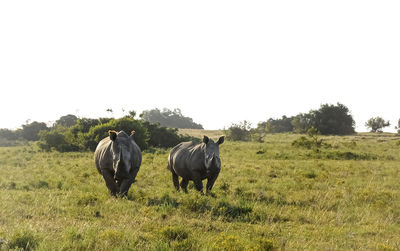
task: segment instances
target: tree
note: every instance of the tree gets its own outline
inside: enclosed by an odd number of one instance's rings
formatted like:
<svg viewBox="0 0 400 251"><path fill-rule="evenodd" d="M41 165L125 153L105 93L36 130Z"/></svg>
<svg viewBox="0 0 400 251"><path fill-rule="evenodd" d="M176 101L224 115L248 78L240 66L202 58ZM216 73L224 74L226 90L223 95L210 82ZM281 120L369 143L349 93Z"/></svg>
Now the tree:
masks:
<svg viewBox="0 0 400 251"><path fill-rule="evenodd" d="M165 107L162 111L158 109L146 110L140 115L142 119L151 123L157 123L164 127L175 128L180 128L199 129L203 129L203 126L194 122L192 118L184 116L179 108L176 108L172 111L166 108Z"/></svg>
<svg viewBox="0 0 400 251"><path fill-rule="evenodd" d="M382 118L378 116L379 117L373 117L368 120L365 124L365 125L368 129L369 127L371 132L382 132L382 130L385 126L386 127L390 126L390 122L388 121L386 121Z"/></svg>
<svg viewBox="0 0 400 251"><path fill-rule="evenodd" d="M327 104L321 105L320 109L315 111L310 112L313 119L313 125L321 134L326 135L344 135L353 134L355 131L355 122L348 108L344 104L337 103L337 105L331 105Z"/></svg>
<svg viewBox="0 0 400 251"><path fill-rule="evenodd" d="M293 131L293 126L291 122L293 118L291 117L286 117L284 114L281 119L271 119L273 118L268 119L266 123L265 124L265 129L267 133L276 133L289 132Z"/></svg>
<svg viewBox="0 0 400 251"><path fill-rule="evenodd" d="M4 129L0 129L0 139L4 139L8 140L13 141L17 140L19 137L18 131L13 131L8 129L2 128Z"/></svg>
<svg viewBox="0 0 400 251"><path fill-rule="evenodd" d="M251 140L251 135L250 128L251 130L251 125L248 121L244 120L244 121L237 124L232 124L226 131L227 139L235 141L247 141Z"/></svg>
<svg viewBox="0 0 400 251"><path fill-rule="evenodd" d="M39 132L42 130L46 130L50 129L46 126L46 124L42 122L37 122L35 121L29 124L23 125L22 126L21 136L25 139L29 141L35 141L39 140Z"/></svg>
<svg viewBox="0 0 400 251"><path fill-rule="evenodd" d="M58 119L55 123L55 125L58 125L66 127L70 127L75 125L78 119L75 115L69 114L64 116L63 116Z"/></svg>
<svg viewBox="0 0 400 251"><path fill-rule="evenodd" d="M312 127L315 120L313 111L308 112L310 113L301 113L292 118L292 119L291 123L293 127L293 131L297 133L305 133Z"/></svg>
<svg viewBox="0 0 400 251"><path fill-rule="evenodd" d="M394 128L397 129L397 133L400 134L400 118L398 121L398 125Z"/></svg>

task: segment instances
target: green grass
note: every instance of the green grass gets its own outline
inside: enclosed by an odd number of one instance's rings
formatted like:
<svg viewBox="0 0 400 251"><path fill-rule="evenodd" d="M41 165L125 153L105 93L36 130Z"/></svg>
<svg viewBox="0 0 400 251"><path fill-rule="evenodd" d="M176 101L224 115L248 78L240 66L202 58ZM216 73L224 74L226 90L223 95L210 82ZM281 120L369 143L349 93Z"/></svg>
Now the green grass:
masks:
<svg viewBox="0 0 400 251"><path fill-rule="evenodd" d="M400 250L400 137L386 134L366 134L338 137L322 137L326 145L318 150L294 147L290 144L301 135L291 134L267 135L264 143L226 141L220 148L222 170L213 190L215 196L200 196L190 182L188 194L174 191L170 173L166 168L167 150L158 150L154 153L144 153L142 166L126 200L110 197L103 180L94 166L93 153L73 153L41 152L34 146L0 147L0 249L21 248L36 250L271 250L284 248L290 250Z"/></svg>

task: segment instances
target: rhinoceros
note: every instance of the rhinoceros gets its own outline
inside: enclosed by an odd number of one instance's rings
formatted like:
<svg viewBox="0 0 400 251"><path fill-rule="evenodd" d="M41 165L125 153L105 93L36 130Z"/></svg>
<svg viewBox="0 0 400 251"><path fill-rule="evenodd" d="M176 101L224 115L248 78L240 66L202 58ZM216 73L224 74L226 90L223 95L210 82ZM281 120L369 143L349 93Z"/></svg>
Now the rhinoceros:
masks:
<svg viewBox="0 0 400 251"><path fill-rule="evenodd" d="M210 192L221 170L221 161L219 155L219 145L224 142L224 136L221 136L216 143L208 137L204 135L202 143L198 144L191 142L183 142L174 147L171 151L168 157L168 168L171 172L174 186L179 192L179 175L182 179L180 186L186 193L189 180L193 181L196 189L202 193L203 193L203 184L202 180L207 179L206 192Z"/></svg>
<svg viewBox="0 0 400 251"><path fill-rule="evenodd" d="M130 137L123 131L118 132L111 130L109 132L109 136L101 140L97 146L94 155L95 163L98 171L103 177L111 195L116 196L118 195L122 197L126 196L130 187L134 181L141 165L142 157L141 151L139 147L133 139L134 130Z"/></svg>

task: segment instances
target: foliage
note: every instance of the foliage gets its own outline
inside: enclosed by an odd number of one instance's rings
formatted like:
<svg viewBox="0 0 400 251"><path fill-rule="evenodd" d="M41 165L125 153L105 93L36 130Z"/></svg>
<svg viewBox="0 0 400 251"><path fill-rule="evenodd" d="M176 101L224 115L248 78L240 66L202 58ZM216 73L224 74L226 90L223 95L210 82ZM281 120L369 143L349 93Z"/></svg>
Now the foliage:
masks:
<svg viewBox="0 0 400 251"><path fill-rule="evenodd" d="M20 137L20 131L14 131L7 129L0 129L0 138L8 140L18 140Z"/></svg>
<svg viewBox="0 0 400 251"><path fill-rule="evenodd" d="M314 115L314 121L313 125L317 128L320 133L324 135L346 135L353 134L355 131L354 126L355 128L355 123L353 119L351 113L350 115L349 110L344 104L337 103L337 105L333 105L325 104L321 105L320 109L312 112Z"/></svg>
<svg viewBox="0 0 400 251"><path fill-rule="evenodd" d="M181 241L188 238L188 232L183 228L179 226L168 226L161 229L161 233L163 237L170 241L176 241L174 240Z"/></svg>
<svg viewBox="0 0 400 251"><path fill-rule="evenodd" d="M34 121L33 123L22 125L22 127L21 136L25 139L29 141L35 141L39 140L39 132L42 130L46 130L50 129L46 126L46 124L42 122L38 122Z"/></svg>
<svg viewBox="0 0 400 251"><path fill-rule="evenodd" d="M263 127L266 132L269 133L275 133L292 132L294 128L293 127L292 123L291 123L293 119L292 117L286 117L285 115L281 117L283 118L278 119L274 119L270 118L265 122L260 123L259 126Z"/></svg>
<svg viewBox="0 0 400 251"><path fill-rule="evenodd" d="M324 104L317 110L312 110L308 113L301 113L293 117L288 117L284 116L280 119L273 119L271 118L264 122L259 123L257 127L258 131L264 131L268 133L294 132L297 133L305 133L314 126L322 135L347 135L355 133L355 123L347 107L337 102L337 105Z"/></svg>
<svg viewBox="0 0 400 251"><path fill-rule="evenodd" d="M165 148L174 146L181 142L181 138L178 134L178 129L174 128L170 128L162 127L157 124L152 124L146 121L142 123L147 129L150 136L148 141L149 145L153 146L154 147L161 147Z"/></svg>
<svg viewBox="0 0 400 251"><path fill-rule="evenodd" d="M388 121L386 121L382 118L378 116L379 117L373 117L368 120L365 124L365 125L368 129L369 127L371 132L382 132L382 130L385 126L386 127L390 126L390 122Z"/></svg>
<svg viewBox="0 0 400 251"><path fill-rule="evenodd" d="M251 125L248 121L244 120L244 121L237 124L235 124L233 123L225 132L226 135L228 140L239 141L250 141L251 139L251 133L250 128L251 130Z"/></svg>
<svg viewBox="0 0 400 251"><path fill-rule="evenodd" d="M313 126L314 122L314 114L311 110L309 113L301 113L292 118L292 119L291 123L293 127L293 131L297 133L305 133Z"/></svg>
<svg viewBox="0 0 400 251"><path fill-rule="evenodd" d="M39 145L41 149L48 151L52 149L62 152L91 150L94 151L99 141L108 136L108 130L124 131L129 134L134 131L134 139L141 149L145 150L151 147L160 147L165 148L172 147L183 141L194 141L198 143L199 139L188 136L184 136L178 135L178 129L162 127L157 124L152 124L146 121L138 120L134 119L133 113L120 119L103 118L97 119L81 118L77 120L75 125L68 127L57 125L53 126L49 131L42 131L39 133L40 139Z"/></svg>
<svg viewBox="0 0 400 251"><path fill-rule="evenodd" d="M75 125L78 119L75 115L69 114L64 116L63 116L56 120L55 125L57 126L70 127Z"/></svg>
<svg viewBox="0 0 400 251"><path fill-rule="evenodd" d="M144 120L155 124L157 123L164 127L173 128L184 128L199 129L203 129L203 126L194 122L192 118L184 116L179 108L176 108L172 111L166 108L165 107L162 111L156 108L151 110L146 110L139 116Z"/></svg>
<svg viewBox="0 0 400 251"><path fill-rule="evenodd" d="M39 240L37 236L31 231L27 230L17 230L13 235L11 238L10 242L8 243L8 247L11 249L21 249L25 251L34 250L37 246L39 242Z"/></svg>
<svg viewBox="0 0 400 251"><path fill-rule="evenodd" d="M133 135L135 141L142 150L147 149L148 147L149 134L147 129L141 122L130 117L124 117L119 119L113 119L106 123L95 126L91 128L87 134L85 134L85 147L89 150L94 151L98 143L104 138L108 136L108 130L124 131L128 134L133 131L135 131L134 136Z"/></svg>
<svg viewBox="0 0 400 251"><path fill-rule="evenodd" d="M74 139L72 132L62 127L58 127L58 128L48 131L42 131L39 133L40 139L39 146L43 149L47 151L49 151L54 148L56 150L60 152L77 151L81 149L82 148Z"/></svg>
<svg viewBox="0 0 400 251"><path fill-rule="evenodd" d="M311 127L307 132L308 139L304 136L301 136L301 137L292 142L292 146L300 147L304 147L308 149L310 149L312 148L316 150L322 146L322 142L323 140L319 138L320 133L315 127Z"/></svg>
<svg viewBox="0 0 400 251"><path fill-rule="evenodd" d="M397 134L400 134L400 120L399 118L397 126L394 128L397 130Z"/></svg>

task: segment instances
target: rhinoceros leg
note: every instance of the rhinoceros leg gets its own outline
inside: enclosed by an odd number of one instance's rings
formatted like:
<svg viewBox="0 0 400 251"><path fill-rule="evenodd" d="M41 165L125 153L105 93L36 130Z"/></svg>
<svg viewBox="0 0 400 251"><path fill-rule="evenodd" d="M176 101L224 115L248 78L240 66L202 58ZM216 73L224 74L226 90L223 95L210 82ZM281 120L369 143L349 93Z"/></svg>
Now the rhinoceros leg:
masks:
<svg viewBox="0 0 400 251"><path fill-rule="evenodd" d="M218 174L214 175L213 176L208 178L207 180L206 191L207 192L211 191L212 188L218 176Z"/></svg>
<svg viewBox="0 0 400 251"><path fill-rule="evenodd" d="M201 192L202 195L203 193L203 184L201 179L199 178L197 178L193 180L194 184L196 189Z"/></svg>
<svg viewBox="0 0 400 251"><path fill-rule="evenodd" d="M180 184L181 187L186 194L187 192L187 188L189 180L185 178L183 178Z"/></svg>
<svg viewBox="0 0 400 251"><path fill-rule="evenodd" d="M174 186L175 187L178 192L179 190L179 178L177 174L176 174L174 170L171 170L172 174L172 178Z"/></svg>
<svg viewBox="0 0 400 251"><path fill-rule="evenodd" d="M116 196L119 191L119 188L114 179L114 174L113 172L109 170L104 170L103 168L102 173L103 177L109 190L111 194L111 195Z"/></svg>
<svg viewBox="0 0 400 251"><path fill-rule="evenodd" d="M128 192L128 191L130 187L134 181L133 179L123 179L121 183L120 190L120 196L123 197L127 196Z"/></svg>

